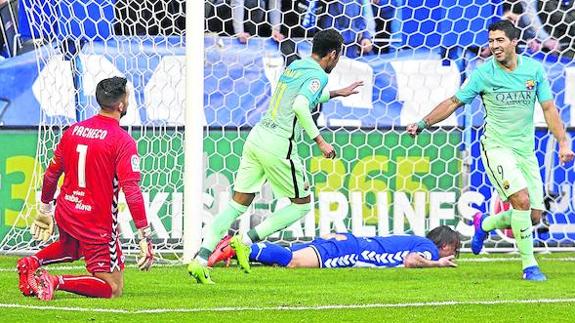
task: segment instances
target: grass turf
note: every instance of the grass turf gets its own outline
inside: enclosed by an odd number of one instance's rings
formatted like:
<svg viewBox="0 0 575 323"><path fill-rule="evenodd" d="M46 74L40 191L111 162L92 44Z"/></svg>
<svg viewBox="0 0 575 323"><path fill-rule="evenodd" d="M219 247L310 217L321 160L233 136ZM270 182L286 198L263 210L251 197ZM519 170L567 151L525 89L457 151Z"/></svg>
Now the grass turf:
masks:
<svg viewBox="0 0 575 323"><path fill-rule="evenodd" d="M575 321L575 296L573 292L575 284L575 260L565 260L575 254L539 255L540 264L549 281L542 283L521 281L520 261L470 262L473 258L464 256L457 269L295 269L255 267L250 275L243 274L238 268L215 268L211 274L217 285L197 285L189 276L184 266L156 267L149 272L140 272L133 268L126 268L124 296L115 300L90 299L59 291L52 302L42 302L34 298L26 298L19 293L15 269L16 257L0 257L0 321L5 322L48 322L59 321L104 322L125 322L151 320L165 322L230 320L239 321L406 321L440 321L444 322L479 321L528 321L569 322ZM69 273L83 274L82 262L77 262L72 267L53 270L54 274ZM561 300L557 303L512 303L479 304L478 302L504 302L516 300ZM432 302L464 302L448 305L434 304L404 305L408 303L427 303ZM400 307L389 307L385 304L405 304ZM341 305L352 305L352 307L336 308ZM147 310L159 310L159 312L142 312ZM316 309L319 306L337 307Z"/></svg>

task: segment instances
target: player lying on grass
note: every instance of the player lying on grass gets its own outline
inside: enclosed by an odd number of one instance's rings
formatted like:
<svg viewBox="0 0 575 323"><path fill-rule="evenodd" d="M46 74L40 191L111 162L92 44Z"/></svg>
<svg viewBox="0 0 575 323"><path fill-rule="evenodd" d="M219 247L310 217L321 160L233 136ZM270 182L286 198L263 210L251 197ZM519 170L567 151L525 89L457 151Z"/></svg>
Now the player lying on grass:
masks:
<svg viewBox="0 0 575 323"><path fill-rule="evenodd" d="M533 252L532 218L538 222L544 209L543 200L543 187L538 160L535 155L534 123L533 118L536 99L540 104L548 127L557 141L559 148L559 158L562 164L571 161L575 156L554 102L552 92L543 67L539 62L529 57L516 54L519 32L510 21L498 21L489 26L489 47L494 56L474 70L458 92L452 97L443 101L418 123L408 125L407 132L414 137L423 129L444 120L460 107L473 101L476 96L480 96L486 111L484 132L481 138L481 157L488 177L503 200L510 201L512 209L490 217L478 216L474 218L475 234L470 245L474 254L479 254L490 230L511 227L522 259L523 279L534 281L546 281L545 275L541 272Z"/></svg>
<svg viewBox="0 0 575 323"><path fill-rule="evenodd" d="M293 268L332 268L355 267L401 267L412 268L435 267L456 267L455 259L458 253L460 245L459 234L447 226L439 226L428 233L426 237L411 235L394 235L383 237L357 237L350 233L335 233L319 238L307 243L297 243L288 248L275 244L266 242L251 245L250 260L268 265L276 265ZM228 260L235 255L234 250L229 246L230 236L222 240L210 258L209 265L212 266L221 261Z"/></svg>
<svg viewBox="0 0 575 323"><path fill-rule="evenodd" d="M44 175L40 207L31 228L34 238L47 241L53 232L54 224L52 203L60 176L64 173L64 180L58 196L55 211L55 220L59 234L59 239L33 255L19 260L17 266L19 274L19 288L26 297L34 295L43 300L51 300L56 289L91 297L110 298L122 295L124 261L118 237L118 192L122 189L138 232L140 251L138 265L141 270L148 270L153 262L153 252L143 198L139 185L140 178L139 159L135 141L119 124L119 119L127 113L128 95L125 78L114 77L100 81L96 89L96 98L101 108L99 114L69 127L64 133L56 149L52 160ZM87 270L92 275L52 275L39 266L77 260L84 256Z"/></svg>
<svg viewBox="0 0 575 323"><path fill-rule="evenodd" d="M239 265L246 273L250 272L249 260L250 246L272 234L289 226L309 212L312 208L309 188L303 163L298 153L297 144L302 128L316 143L322 155L326 158L335 158L336 153L333 147L324 140L313 120L310 109L321 103L335 97L346 97L359 92L357 88L363 82L355 82L342 89L330 91L326 89L329 74L338 63L342 48L343 37L337 31L330 29L314 34L311 57L295 61L288 66L280 77L267 111L262 118L250 132L243 147L241 160L234 182L234 193L227 207L220 211L208 227L198 254L188 267L189 274L199 283L213 284L207 265L209 256L235 220L246 211L265 181L269 182L276 198L288 197L292 203L276 211L253 229L233 237L230 244L236 251Z"/></svg>

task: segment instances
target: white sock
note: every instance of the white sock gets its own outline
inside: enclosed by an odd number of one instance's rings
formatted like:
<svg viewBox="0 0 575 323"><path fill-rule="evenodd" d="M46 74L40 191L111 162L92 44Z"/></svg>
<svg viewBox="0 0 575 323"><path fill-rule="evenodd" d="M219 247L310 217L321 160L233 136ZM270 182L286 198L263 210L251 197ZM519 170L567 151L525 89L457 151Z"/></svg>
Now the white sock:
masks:
<svg viewBox="0 0 575 323"><path fill-rule="evenodd" d="M254 243L253 242L249 236L248 236L247 232L244 232L242 235L242 242L247 245L250 246Z"/></svg>
<svg viewBox="0 0 575 323"><path fill-rule="evenodd" d="M202 258L202 257L197 256L195 259L203 266L206 267L208 266L208 262L207 260Z"/></svg>

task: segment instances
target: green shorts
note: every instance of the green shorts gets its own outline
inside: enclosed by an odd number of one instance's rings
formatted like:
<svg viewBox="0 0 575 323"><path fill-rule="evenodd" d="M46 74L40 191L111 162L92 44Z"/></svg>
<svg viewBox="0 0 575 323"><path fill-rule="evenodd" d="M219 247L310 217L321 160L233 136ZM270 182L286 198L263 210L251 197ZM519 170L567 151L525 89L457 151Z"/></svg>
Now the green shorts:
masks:
<svg viewBox="0 0 575 323"><path fill-rule="evenodd" d="M289 159L278 157L262 149L249 144L245 144L234 184L234 191L244 193L255 193L260 191L262 186L266 180L270 183L271 187L276 198L288 197L289 198L303 198L309 195L309 185L307 182L305 169L300 158L295 156Z"/></svg>
<svg viewBox="0 0 575 323"><path fill-rule="evenodd" d="M545 210L543 200L543 183L541 177L539 164L534 153L518 153L509 148L499 147L485 149L483 142L481 145L481 157L487 174L492 184L496 189L502 200L506 201L513 194L525 188L527 188L532 209Z"/></svg>

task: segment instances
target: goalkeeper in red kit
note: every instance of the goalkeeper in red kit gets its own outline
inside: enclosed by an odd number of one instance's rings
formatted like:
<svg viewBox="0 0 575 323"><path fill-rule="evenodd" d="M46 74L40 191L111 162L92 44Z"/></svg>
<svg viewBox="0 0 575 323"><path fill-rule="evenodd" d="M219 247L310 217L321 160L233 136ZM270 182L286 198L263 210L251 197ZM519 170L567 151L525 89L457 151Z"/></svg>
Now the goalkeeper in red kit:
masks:
<svg viewBox="0 0 575 323"><path fill-rule="evenodd" d="M35 295L42 300L52 300L56 289L90 297L110 298L122 295L123 281L124 257L120 246L118 228L118 194L121 187L138 231L140 252L137 264L141 270L148 270L153 262L153 251L143 198L139 185L140 178L139 159L135 141L119 124L120 118L125 115L128 107L128 95L125 78L115 77L100 81L96 89L96 99L101 108L99 114L69 127L64 133L54 153L54 157L44 175L41 200L37 215L31 227L34 238L47 241L53 232L54 226L58 227L59 239L30 257L21 258L18 262L19 288L25 296ZM85 261L87 270L92 275L53 275L41 266L50 264L75 261L82 257ZM57 198L54 212L53 201L59 178L64 173L64 181Z"/></svg>

